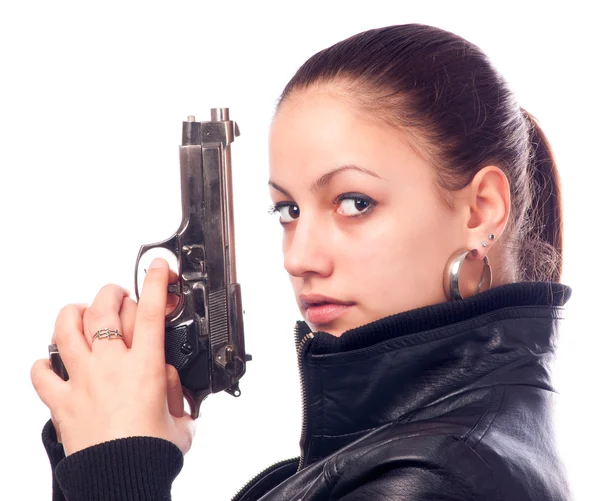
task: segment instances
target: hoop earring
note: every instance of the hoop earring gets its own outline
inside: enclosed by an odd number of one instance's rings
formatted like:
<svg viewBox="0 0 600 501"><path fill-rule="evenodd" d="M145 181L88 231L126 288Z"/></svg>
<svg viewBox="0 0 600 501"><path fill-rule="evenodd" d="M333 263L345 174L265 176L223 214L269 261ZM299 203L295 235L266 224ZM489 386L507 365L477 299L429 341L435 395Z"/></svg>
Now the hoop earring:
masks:
<svg viewBox="0 0 600 501"><path fill-rule="evenodd" d="M459 285L460 271L465 259L469 253L474 253L476 249L468 251L460 250L454 253L450 258L446 266L443 279L444 289L447 297L452 300L464 299L460 291ZM481 277L474 295L487 290L491 287L492 281L492 272L488 257L486 255L483 260L483 267Z"/></svg>

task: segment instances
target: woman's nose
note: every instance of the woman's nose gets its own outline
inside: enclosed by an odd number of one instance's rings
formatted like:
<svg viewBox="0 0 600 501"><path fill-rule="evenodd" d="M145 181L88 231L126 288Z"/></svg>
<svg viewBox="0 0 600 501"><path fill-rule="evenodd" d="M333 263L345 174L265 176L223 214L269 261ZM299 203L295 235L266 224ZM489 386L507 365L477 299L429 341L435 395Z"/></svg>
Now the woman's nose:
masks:
<svg viewBox="0 0 600 501"><path fill-rule="evenodd" d="M286 270L291 276L298 277L304 277L309 274L315 274L323 276L329 276L333 270L333 252L336 250L329 244L328 231L324 226L311 221L298 219L294 230L284 237L283 253L284 255L284 266Z"/></svg>

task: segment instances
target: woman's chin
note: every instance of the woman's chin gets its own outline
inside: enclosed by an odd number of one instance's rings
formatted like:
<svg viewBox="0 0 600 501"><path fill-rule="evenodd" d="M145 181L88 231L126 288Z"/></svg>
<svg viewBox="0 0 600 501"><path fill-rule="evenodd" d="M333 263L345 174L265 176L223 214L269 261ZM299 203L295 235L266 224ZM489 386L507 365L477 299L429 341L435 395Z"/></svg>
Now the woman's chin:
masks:
<svg viewBox="0 0 600 501"><path fill-rule="evenodd" d="M340 337L347 329L341 328L329 327L322 325L311 325L311 324L307 322L312 332L325 332L332 335L336 337Z"/></svg>
<svg viewBox="0 0 600 501"><path fill-rule="evenodd" d="M311 321L314 319L314 315L310 315L305 312L304 317L307 324L310 328L312 332L326 332L336 337L340 337L345 332L368 322L355 317L357 315L352 315L349 310L345 315L338 317L327 322L317 322ZM355 309L354 304L348 309Z"/></svg>

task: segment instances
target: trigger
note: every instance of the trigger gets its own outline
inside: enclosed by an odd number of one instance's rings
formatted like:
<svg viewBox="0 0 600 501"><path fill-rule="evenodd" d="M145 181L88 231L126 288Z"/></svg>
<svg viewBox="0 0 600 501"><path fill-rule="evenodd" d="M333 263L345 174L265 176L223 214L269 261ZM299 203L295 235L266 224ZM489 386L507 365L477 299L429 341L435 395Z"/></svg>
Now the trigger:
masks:
<svg viewBox="0 0 600 501"><path fill-rule="evenodd" d="M168 293L171 294L175 294L178 296L182 295L181 294L181 290L180 283L178 282L176 283L169 283L168 286ZM144 269L144 272L147 273L147 269Z"/></svg>

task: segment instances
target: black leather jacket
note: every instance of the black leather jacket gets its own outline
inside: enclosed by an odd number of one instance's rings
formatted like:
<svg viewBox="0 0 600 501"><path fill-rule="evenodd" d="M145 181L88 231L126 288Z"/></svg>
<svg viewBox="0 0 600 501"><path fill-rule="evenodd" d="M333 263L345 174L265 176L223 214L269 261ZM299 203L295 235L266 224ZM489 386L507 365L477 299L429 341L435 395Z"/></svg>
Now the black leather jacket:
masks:
<svg viewBox="0 0 600 501"><path fill-rule="evenodd" d="M561 308L570 295L569 287L552 283L520 283L498 287L467 300L444 303L394 315L347 332L339 338L320 332L312 334L304 323L297 324L298 349L304 401L304 420L300 459L282 462L264 471L239 492L234 501L371 501L384 500L407 501L565 501L570 499L566 476L555 448L551 412L557 396L550 383L549 367L553 357ZM182 466L181 451L172 443L157 438L133 437L96 445L65 458L50 421L42 436L53 467L53 500L170 499L170 485ZM198 499L211 499L199 493Z"/></svg>
<svg viewBox="0 0 600 501"><path fill-rule="evenodd" d="M325 333L310 334L306 324L298 323L297 330L305 409L300 465L297 459L275 465L253 480L236 496L235 501L397 500L408 501L458 500L563 501L570 499L566 475L555 447L551 413L557 396L550 383L549 366L553 357L561 308L572 292L567 286L551 283L521 283L498 287L464 301L440 304L388 317L348 332L338 338Z"/></svg>

